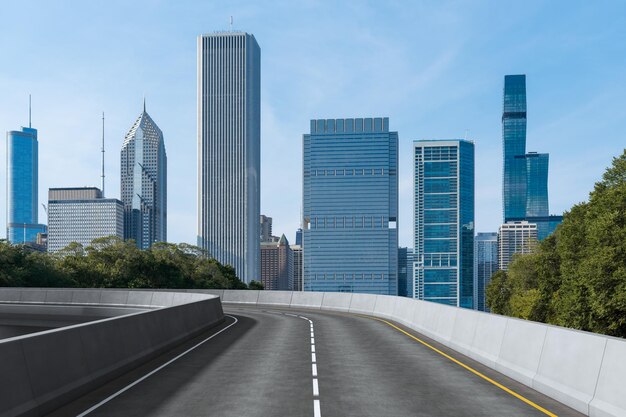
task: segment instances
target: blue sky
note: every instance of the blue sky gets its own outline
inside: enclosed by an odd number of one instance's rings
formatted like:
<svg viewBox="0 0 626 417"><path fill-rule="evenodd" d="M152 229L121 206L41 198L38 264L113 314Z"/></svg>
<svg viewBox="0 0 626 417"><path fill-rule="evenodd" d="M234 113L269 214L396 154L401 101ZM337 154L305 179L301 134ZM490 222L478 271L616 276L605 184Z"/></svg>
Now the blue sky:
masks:
<svg viewBox="0 0 626 417"><path fill-rule="evenodd" d="M142 99L145 94L149 113L164 132L168 157L168 239L173 242L196 242L196 36L228 28L229 16L234 16L234 29L253 33L262 49L261 212L274 218L274 232L293 240L301 207L301 141L311 118L387 116L400 138L400 244L412 246L412 140L467 137L476 143L476 231L495 231L501 221L501 98L504 74L527 73L528 111L527 151L550 152L550 211L558 214L584 199L613 157L624 152L626 129L626 1L530 1L300 1L250 2L232 1L6 1L2 6L0 32L0 131L14 130L28 123L28 92L33 94L33 127L39 129L39 200L46 202L49 187L100 185L100 112L106 112L106 146L107 196L119 198L119 152L125 134L141 111ZM5 145L0 148L0 228L5 231ZM40 222L47 222L40 209Z"/></svg>

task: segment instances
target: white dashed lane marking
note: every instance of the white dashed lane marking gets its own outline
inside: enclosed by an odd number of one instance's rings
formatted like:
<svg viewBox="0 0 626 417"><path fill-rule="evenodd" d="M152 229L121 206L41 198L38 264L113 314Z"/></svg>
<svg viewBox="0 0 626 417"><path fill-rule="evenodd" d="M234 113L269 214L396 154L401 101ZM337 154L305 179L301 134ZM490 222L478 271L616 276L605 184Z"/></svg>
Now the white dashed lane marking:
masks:
<svg viewBox="0 0 626 417"><path fill-rule="evenodd" d="M302 316L297 316L303 319L309 321L310 325L310 334L311 350L312 372L313 398L314 396L313 405L314 413L314 417L321 417L321 412L318 376L316 351L315 346L314 326L312 321L306 317Z"/></svg>

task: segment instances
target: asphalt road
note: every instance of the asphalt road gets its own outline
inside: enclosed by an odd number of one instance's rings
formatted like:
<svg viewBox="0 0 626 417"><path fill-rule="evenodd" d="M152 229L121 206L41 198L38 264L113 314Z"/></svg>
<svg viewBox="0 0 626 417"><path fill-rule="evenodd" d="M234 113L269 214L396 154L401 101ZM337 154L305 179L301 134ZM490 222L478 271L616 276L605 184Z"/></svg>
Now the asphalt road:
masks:
<svg viewBox="0 0 626 417"><path fill-rule="evenodd" d="M548 415L423 345L387 324L370 318L338 313L288 309L225 306L225 313L230 315L224 324L58 410L52 416L79 415L90 408L89 416L419 416L543 416ZM419 334L408 332L427 342L549 412L559 416L581 416L577 412ZM211 339L129 388L136 381L212 335Z"/></svg>

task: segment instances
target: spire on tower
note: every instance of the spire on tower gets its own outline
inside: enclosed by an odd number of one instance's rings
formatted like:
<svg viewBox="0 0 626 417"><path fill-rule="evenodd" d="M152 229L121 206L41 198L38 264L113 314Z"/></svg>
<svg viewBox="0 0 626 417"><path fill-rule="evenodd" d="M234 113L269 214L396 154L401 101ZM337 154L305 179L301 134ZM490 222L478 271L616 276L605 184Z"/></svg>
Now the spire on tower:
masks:
<svg viewBox="0 0 626 417"><path fill-rule="evenodd" d="M145 114L146 110L146 101L145 96L144 94L143 101L143 111Z"/></svg>

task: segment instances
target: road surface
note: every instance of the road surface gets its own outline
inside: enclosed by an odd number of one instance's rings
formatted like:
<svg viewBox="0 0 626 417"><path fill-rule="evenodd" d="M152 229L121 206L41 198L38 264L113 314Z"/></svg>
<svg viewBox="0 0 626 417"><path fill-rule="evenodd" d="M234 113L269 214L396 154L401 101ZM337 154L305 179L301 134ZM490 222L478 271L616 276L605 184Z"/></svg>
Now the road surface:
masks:
<svg viewBox="0 0 626 417"><path fill-rule="evenodd" d="M583 415L423 336L399 325L361 316L340 313L260 307L225 306L226 322L174 350L59 409L52 416L80 415L97 416L310 416L318 417L345 416L578 416ZM431 345L436 351L416 339Z"/></svg>

